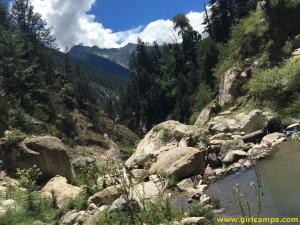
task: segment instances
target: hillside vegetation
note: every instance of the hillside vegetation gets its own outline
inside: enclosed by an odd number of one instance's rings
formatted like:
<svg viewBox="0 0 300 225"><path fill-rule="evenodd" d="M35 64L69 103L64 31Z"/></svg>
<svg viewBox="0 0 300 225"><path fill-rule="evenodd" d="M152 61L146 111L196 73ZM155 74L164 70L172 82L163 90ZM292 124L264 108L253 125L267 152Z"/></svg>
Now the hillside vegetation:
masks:
<svg viewBox="0 0 300 225"><path fill-rule="evenodd" d="M254 62L256 68L247 86L244 81L236 96L249 95L266 104L283 113L286 118L290 108L294 108L298 97L297 83L293 79L297 79L297 61L283 62L292 55L293 50L299 48L299 36L295 39L300 32L299 27L299 1L278 0L258 1L223 1L211 0L209 3L211 7L210 12L206 12L205 28L209 36L202 37L193 30L185 16L180 14L173 18L174 27L183 38L183 44L169 44L162 47L145 43L140 40L137 47L136 53L132 55L129 69L131 77L122 96L121 103L123 107L121 111L121 117L126 125L141 134L151 129L154 125L167 119L172 119L187 123L193 124L202 109L210 102L217 97L221 77L230 68L238 73L251 70Z"/></svg>

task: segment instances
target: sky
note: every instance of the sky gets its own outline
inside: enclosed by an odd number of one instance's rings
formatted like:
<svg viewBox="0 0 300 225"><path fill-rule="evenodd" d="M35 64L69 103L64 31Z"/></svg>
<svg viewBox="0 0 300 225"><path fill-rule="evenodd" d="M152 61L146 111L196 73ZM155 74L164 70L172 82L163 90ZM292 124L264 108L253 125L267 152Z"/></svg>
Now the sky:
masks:
<svg viewBox="0 0 300 225"><path fill-rule="evenodd" d="M47 22L49 26L53 27L52 33L56 38L58 46L62 49L78 44L89 46L97 46L101 48L118 48L124 46L129 43L135 43L139 37L144 41L150 43L156 40L159 44L177 42L181 40L176 31L174 31L171 19L179 12L187 15L193 28L201 33L203 30L203 0L31 0L36 12L40 13Z"/></svg>

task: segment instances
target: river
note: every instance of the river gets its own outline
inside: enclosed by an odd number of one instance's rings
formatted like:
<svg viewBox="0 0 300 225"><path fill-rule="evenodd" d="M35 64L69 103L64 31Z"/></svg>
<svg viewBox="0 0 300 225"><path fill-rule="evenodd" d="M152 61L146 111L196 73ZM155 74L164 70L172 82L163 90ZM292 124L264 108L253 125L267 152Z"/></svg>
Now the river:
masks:
<svg viewBox="0 0 300 225"><path fill-rule="evenodd" d="M262 215L268 217L299 217L300 213L300 143L296 142L288 141L277 146L270 158L258 162L257 167L261 175L261 180L263 185L262 190L264 194L263 199L263 206ZM226 211L222 216L240 216L240 212L235 203L232 188L238 183L242 191L247 194L247 196L251 203L252 211L254 216L257 209L257 197L253 189L250 185L251 182L256 180L254 168L251 168L220 179L215 183L210 185L208 192L216 198L220 199L221 207L225 207Z"/></svg>

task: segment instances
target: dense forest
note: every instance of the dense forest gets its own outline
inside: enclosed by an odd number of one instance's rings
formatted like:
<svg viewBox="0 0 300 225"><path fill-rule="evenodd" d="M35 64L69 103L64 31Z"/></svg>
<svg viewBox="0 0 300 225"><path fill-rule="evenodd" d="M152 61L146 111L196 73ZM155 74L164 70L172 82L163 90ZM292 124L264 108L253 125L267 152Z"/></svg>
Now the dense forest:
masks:
<svg viewBox="0 0 300 225"><path fill-rule="evenodd" d="M156 124L167 119L172 119L187 123L193 124L202 109L207 104L217 96L219 82L222 74L233 65L238 70L242 71L257 59L260 63L262 68L269 68L281 63L283 59L290 56L295 44L292 40L299 32L297 25L299 21L299 1L275 0L260 1L250 0L233 1L210 0L207 8L205 4L205 32L202 36L193 30L185 15L179 14L173 18L174 28L182 38L182 43L166 44L160 47L156 43L150 44L139 40L137 48L130 61L130 80L127 84L121 99L121 118L126 125L140 134L144 134ZM249 91L241 88L241 94Z"/></svg>
<svg viewBox="0 0 300 225"><path fill-rule="evenodd" d="M63 138L67 141L72 141L76 135L75 122L70 113L76 109L80 111L93 120L94 130L100 130L100 123L98 120L100 111L106 103L107 97L103 99L103 91L97 83L101 82L101 77L93 82L93 77L86 75L85 71L89 72L88 67L78 63L67 54L56 53L55 39L51 35L51 30L47 27L47 23L43 20L39 14L35 13L29 1L17 0L13 2L12 7L9 13L2 3L0 5L0 73L2 94L6 97L12 107L8 113L8 117L5 121L6 125L27 133L50 133L56 136ZM41 126L33 122L32 118L47 125ZM94 77L97 75L97 70L92 70Z"/></svg>

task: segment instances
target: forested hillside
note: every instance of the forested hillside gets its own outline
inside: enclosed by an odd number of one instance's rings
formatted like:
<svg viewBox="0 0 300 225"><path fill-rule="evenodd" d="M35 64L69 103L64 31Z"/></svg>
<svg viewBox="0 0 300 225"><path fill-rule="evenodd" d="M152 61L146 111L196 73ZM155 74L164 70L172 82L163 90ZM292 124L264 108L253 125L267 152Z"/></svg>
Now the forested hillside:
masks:
<svg viewBox="0 0 300 225"><path fill-rule="evenodd" d="M202 36L193 30L185 16L180 14L173 18L174 27L182 38L184 42L159 46L155 42L153 45L139 40L136 53L132 55L129 68L131 77L122 96L121 103L122 107L121 117L128 126L141 134L146 132L156 124L167 119L172 119L187 123L193 124L204 106L217 97L221 75L229 68L234 67L234 70L243 72L254 62L259 63L260 70L253 73L254 79L250 81L250 91L245 87L241 87L235 95L240 96L259 91L253 82L261 82L262 76L268 72L260 71L280 64L291 55L293 49L297 48L297 41L293 41L295 37L300 31L297 25L299 21L299 1L280 0L258 1L253 0L241 1L225 1L211 0L207 9L205 23L207 33ZM280 109L287 107L290 101L295 98L296 89L291 92L285 93L291 97L280 100ZM264 101L271 100L263 94L260 99ZM278 98L271 102L278 106Z"/></svg>
<svg viewBox="0 0 300 225"><path fill-rule="evenodd" d="M41 16L33 11L32 4L16 0L12 6L10 14L2 3L1 5L0 40L0 66L1 88L2 94L10 106L8 112L7 119L3 120L3 128L8 127L18 130L25 133L40 134L48 133L61 138L67 142L75 144L78 133L77 128L78 124L73 115L73 111L78 111L87 117L90 121L94 130L104 132L105 125L104 121L109 118L105 113L110 111L110 106L118 91L121 87L124 79L112 74L106 74L86 64L56 50L55 40L50 34L51 30L47 26L46 21L42 20ZM109 117L113 118L112 113Z"/></svg>

